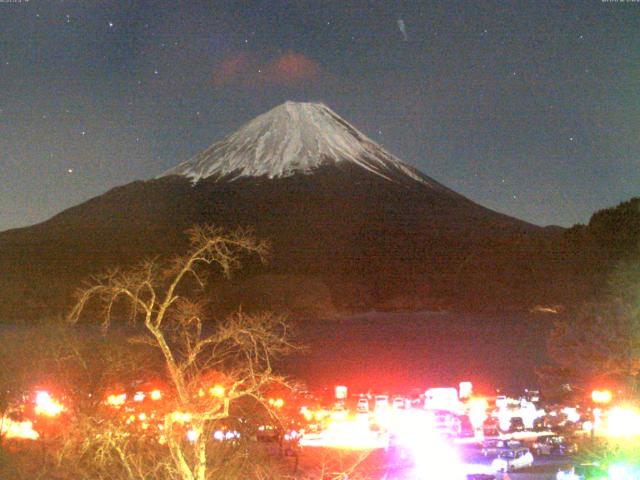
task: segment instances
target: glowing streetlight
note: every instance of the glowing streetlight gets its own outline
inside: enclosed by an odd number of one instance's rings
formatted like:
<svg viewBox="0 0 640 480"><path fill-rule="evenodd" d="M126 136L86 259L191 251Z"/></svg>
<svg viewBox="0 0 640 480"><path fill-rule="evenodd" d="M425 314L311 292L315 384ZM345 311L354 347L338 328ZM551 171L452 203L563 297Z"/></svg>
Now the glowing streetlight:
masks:
<svg viewBox="0 0 640 480"><path fill-rule="evenodd" d="M219 385L215 385L215 386L210 388L209 391L210 395L217 398L223 398L225 394L225 390L223 386Z"/></svg>
<svg viewBox="0 0 640 480"><path fill-rule="evenodd" d="M126 393L123 393L119 394L112 394L107 397L106 402L109 405L116 408L122 406L126 401L127 397Z"/></svg>
<svg viewBox="0 0 640 480"><path fill-rule="evenodd" d="M607 390L593 390L592 393L592 399L594 403L603 404L610 403L612 399L612 395L611 391Z"/></svg>
<svg viewBox="0 0 640 480"><path fill-rule="evenodd" d="M635 437L640 435L640 411L634 408L626 406L618 406L610 410L608 414L606 429L605 433L609 436L614 437Z"/></svg>
<svg viewBox="0 0 640 480"><path fill-rule="evenodd" d="M55 417L61 414L64 410L64 406L60 403L53 399L49 393L45 391L39 391L36 393L35 404L35 411L36 415L50 417Z"/></svg>
<svg viewBox="0 0 640 480"><path fill-rule="evenodd" d="M36 394L34 404L34 413L43 420L49 420L59 416L65 409L61 403L52 398L49 392L45 391L37 391ZM40 423L39 434L41 439L42 451L42 460L43 466L46 465L46 444L45 437L47 428L49 421L37 422Z"/></svg>

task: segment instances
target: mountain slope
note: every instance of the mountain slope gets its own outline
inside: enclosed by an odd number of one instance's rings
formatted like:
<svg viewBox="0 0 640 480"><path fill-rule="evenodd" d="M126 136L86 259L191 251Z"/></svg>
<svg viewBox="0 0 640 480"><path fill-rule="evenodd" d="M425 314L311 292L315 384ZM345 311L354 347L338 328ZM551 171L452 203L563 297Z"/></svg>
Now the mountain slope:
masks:
<svg viewBox="0 0 640 480"><path fill-rule="evenodd" d="M548 273L556 267L541 256L539 246L558 234L484 208L456 193L389 154L324 105L286 103L253 120L234 133L154 180L132 182L63 212L39 225L0 233L0 267L5 274L0 281L0 318L32 317L61 310L69 301L69 292L88 275L116 265L128 265L145 257L170 255L187 247L182 232L195 223L210 223L227 227L246 226L273 243L273 256L267 268L250 263L238 281L251 281L251 290L236 283L234 292L225 291L237 301L268 307L288 307L289 298L274 306L274 284L292 298L308 293L297 290L301 278L311 279L337 309L410 308L462 304L476 306L505 302L521 304L548 297L554 285ZM531 265L531 254L537 255L538 263Z"/></svg>

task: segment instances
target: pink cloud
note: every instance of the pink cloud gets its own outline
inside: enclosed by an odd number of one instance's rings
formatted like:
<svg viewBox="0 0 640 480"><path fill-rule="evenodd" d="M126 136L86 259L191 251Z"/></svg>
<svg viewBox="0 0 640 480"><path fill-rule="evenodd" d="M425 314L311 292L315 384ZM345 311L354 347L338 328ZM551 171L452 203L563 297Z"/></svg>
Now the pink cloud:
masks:
<svg viewBox="0 0 640 480"><path fill-rule="evenodd" d="M212 74L212 81L215 86L226 86L233 85L249 87L258 87L270 85L290 86L297 85L314 80L323 75L323 69L317 62L300 53L289 51L267 60L260 60L257 56L246 53L239 53L226 58L217 65Z"/></svg>
<svg viewBox="0 0 640 480"><path fill-rule="evenodd" d="M319 64L302 54L291 52L287 52L272 60L269 64L267 70L267 80L271 83L285 85L292 85L301 83L318 78L322 74L322 70Z"/></svg>

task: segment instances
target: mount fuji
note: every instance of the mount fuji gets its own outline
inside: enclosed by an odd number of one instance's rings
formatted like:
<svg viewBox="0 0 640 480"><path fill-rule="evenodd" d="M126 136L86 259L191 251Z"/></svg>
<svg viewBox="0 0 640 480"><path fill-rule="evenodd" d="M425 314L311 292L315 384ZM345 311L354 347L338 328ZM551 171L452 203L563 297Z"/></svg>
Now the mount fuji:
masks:
<svg viewBox="0 0 640 480"><path fill-rule="evenodd" d="M323 104L287 102L259 116L191 158L148 181L134 181L67 210L38 225L0 233L0 318L36 317L67 307L71 292L86 276L117 265L127 266L146 257L169 255L187 248L183 232L194 224L208 223L226 227L246 226L272 243L272 259L266 267L249 264L220 296L258 308L281 308L308 313L363 310L374 308L409 309L463 306L473 308L496 304L525 305L553 295L553 260L549 262L540 246L554 240L559 232L539 227L482 207L399 160ZM531 263L532 253L537 257L535 269Z"/></svg>
<svg viewBox="0 0 640 480"><path fill-rule="evenodd" d="M311 174L322 166L350 163L390 181L410 180L446 192L445 188L413 168L408 166L387 152L323 104L287 102L257 117L220 142L215 143L191 159L167 171L162 175L180 175L188 177L194 182L213 176L229 181L244 177L258 177L279 178L291 176L298 173Z"/></svg>

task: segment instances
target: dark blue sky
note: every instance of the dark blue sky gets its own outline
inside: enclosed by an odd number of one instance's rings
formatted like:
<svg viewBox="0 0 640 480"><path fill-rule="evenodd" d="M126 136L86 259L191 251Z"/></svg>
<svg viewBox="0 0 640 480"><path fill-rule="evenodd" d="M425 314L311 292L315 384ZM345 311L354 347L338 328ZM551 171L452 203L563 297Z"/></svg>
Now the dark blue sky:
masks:
<svg viewBox="0 0 640 480"><path fill-rule="evenodd" d="M36 223L120 184L152 177L186 159L251 118L286 100L322 101L404 161L480 204L534 223L567 225L587 221L592 212L640 194L640 2L621 1L537 2L280 1L233 2L195 1L0 1L0 230Z"/></svg>

